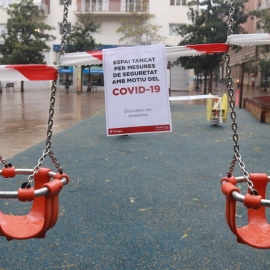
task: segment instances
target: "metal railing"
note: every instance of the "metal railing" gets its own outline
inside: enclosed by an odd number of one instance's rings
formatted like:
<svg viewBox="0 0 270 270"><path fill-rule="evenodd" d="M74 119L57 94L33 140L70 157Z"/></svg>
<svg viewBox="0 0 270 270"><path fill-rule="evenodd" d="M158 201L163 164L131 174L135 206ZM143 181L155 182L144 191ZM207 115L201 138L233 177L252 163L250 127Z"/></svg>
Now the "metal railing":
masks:
<svg viewBox="0 0 270 270"><path fill-rule="evenodd" d="M40 10L44 12L44 15L48 15L49 13L49 6L45 3L43 2L45 1L39 0L35 0L34 3L39 9Z"/></svg>
<svg viewBox="0 0 270 270"><path fill-rule="evenodd" d="M116 13L143 12L148 12L148 0L143 1L139 0L138 1L134 0L120 0L112 2L113 1L106 0L108 1L100 0L102 1L94 0L83 0L77 2L77 12L91 12L100 13L98 12L105 13Z"/></svg>

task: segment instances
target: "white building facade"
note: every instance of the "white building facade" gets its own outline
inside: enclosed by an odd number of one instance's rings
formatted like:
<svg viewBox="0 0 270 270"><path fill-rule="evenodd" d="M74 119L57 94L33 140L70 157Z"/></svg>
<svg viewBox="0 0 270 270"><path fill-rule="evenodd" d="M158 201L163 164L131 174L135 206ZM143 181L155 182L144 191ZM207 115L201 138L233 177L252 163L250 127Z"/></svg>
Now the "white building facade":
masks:
<svg viewBox="0 0 270 270"><path fill-rule="evenodd" d="M164 43L168 46L177 46L181 40L181 37L175 30L179 25L188 23L188 15L187 17L188 8L186 0L143 0L147 5L147 9L144 4L140 8L136 2L142 2L138 0L69 0L68 29L70 30L77 20L78 14L91 12L95 21L100 25L99 31L94 36L95 40L97 44L102 44L104 48L120 46L125 44L118 42L122 35L115 32L121 24L121 20L127 16L130 16L130 11L136 10L140 12L147 12L155 15L155 18L151 19L149 23L161 26L159 34L165 37ZM61 40L61 31L63 15L63 8L64 0L34 0L35 4L44 11L44 16L40 17L39 20L54 27L56 29L50 32L57 38L52 43L48 44L51 48L49 52L44 52L45 58L48 65L52 65L57 63ZM185 70L181 67L173 66L171 70L171 90L188 90L189 86L189 71ZM67 79L71 82L74 88L76 88L77 75L80 67L62 67L60 70L59 81L59 85L64 85L64 81ZM0 0L0 31L5 31L5 27L8 17L6 13L6 8L11 4L19 0ZM102 69L90 71L93 77L101 75ZM87 76L88 70L85 70L85 76Z"/></svg>

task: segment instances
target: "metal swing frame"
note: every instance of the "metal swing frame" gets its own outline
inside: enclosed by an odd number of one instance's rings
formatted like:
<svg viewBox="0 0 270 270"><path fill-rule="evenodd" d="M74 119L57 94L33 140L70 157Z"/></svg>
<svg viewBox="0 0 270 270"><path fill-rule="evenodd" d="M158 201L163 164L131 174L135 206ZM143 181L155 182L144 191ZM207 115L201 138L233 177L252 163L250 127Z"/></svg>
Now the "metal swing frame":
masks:
<svg viewBox="0 0 270 270"><path fill-rule="evenodd" d="M17 169L0 156L0 161L4 166L0 171L0 175L6 178L12 178L19 174L28 175L28 179L23 188L19 188L18 191L0 191L0 199L13 199L18 198L21 202L29 201L33 201L31 211L26 215L9 215L3 214L0 210L0 236L5 236L7 240L17 239L20 240L32 238L44 238L47 230L51 228L56 224L58 216L58 195L62 189L63 185L68 184L69 180L68 176L63 173L63 169L60 165L51 149L52 132L56 90L56 78L52 83L50 101L46 146L36 166L32 169ZM58 61L59 61L61 55L65 54L65 51L67 28L66 28L68 12L68 0L64 0L63 24L63 28L61 45L61 49ZM41 167L48 155L59 173L53 173L50 169ZM34 181L34 188L30 186Z"/></svg>
<svg viewBox="0 0 270 270"><path fill-rule="evenodd" d="M255 248L266 249L270 248L270 226L266 219L265 207L270 207L270 201L265 199L267 183L270 181L270 177L266 174L259 174L249 173L246 169L240 153L240 148L238 143L238 139L236 117L234 96L233 81L231 74L230 56L228 51L225 56L227 78L228 94L230 99L229 104L231 109L231 113L234 147L234 155L227 176L221 180L221 189L226 198L226 217L228 225L233 233L235 234L239 243L243 243ZM236 224L236 205L237 201L242 203L247 207L248 221L247 225L239 228ZM233 17L235 13L235 0L231 0L230 3L229 18L227 40L228 41L233 34L233 26L234 22ZM247 182L248 190L246 195L241 195L240 190L236 187L237 183ZM243 174L243 177L234 177L232 174L237 161Z"/></svg>

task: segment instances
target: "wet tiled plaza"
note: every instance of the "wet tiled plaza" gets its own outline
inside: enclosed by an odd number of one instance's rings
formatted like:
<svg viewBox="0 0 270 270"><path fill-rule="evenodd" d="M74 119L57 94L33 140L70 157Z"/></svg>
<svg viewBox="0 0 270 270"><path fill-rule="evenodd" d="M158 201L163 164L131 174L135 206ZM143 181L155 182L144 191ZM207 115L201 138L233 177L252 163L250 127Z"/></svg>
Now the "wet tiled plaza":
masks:
<svg viewBox="0 0 270 270"><path fill-rule="evenodd" d="M50 94L50 89L25 90L22 94L17 88L15 92L3 90L3 93L0 93L0 154L4 159L9 158L22 151L46 139L48 116L49 112ZM98 87L97 91L91 92L85 92L78 94L75 90L71 91L67 94L64 89L58 89L56 95L56 99L54 119L53 134L60 132L82 120L92 116L105 107L104 92L104 87ZM252 88L244 90L243 98L255 96L268 95L263 89L257 89ZM202 91L195 91L189 92L182 91L180 92L171 91L171 96L184 95L193 95L202 94ZM205 104L207 100L191 100L187 101L178 101L175 103L188 104ZM226 90L224 85L220 85L214 88L213 94L222 95Z"/></svg>
<svg viewBox="0 0 270 270"><path fill-rule="evenodd" d="M0 154L4 159L9 158L46 138L50 99L50 89L26 90L22 93L18 90L14 92L12 91L4 91L0 95ZM104 109L104 92L102 87L95 92L85 92L78 95L75 91L67 94L64 89L57 90L56 97L53 132L55 134L71 126L80 121L93 115L98 111Z"/></svg>

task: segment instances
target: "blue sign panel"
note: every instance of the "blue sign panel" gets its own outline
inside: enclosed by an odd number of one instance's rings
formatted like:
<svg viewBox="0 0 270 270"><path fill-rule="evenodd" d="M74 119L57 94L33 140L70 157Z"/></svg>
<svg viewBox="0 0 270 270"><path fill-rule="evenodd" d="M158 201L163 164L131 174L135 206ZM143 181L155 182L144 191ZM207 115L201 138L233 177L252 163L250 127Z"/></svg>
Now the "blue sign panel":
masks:
<svg viewBox="0 0 270 270"><path fill-rule="evenodd" d="M73 66L68 66L70 67L66 68L59 69L59 73L73 73Z"/></svg>
<svg viewBox="0 0 270 270"><path fill-rule="evenodd" d="M61 49L61 45L53 45L53 51L60 51Z"/></svg>
<svg viewBox="0 0 270 270"><path fill-rule="evenodd" d="M90 72L92 74L103 74L103 70L91 69ZM89 73L89 69L84 69L83 72L84 74L88 74Z"/></svg>

